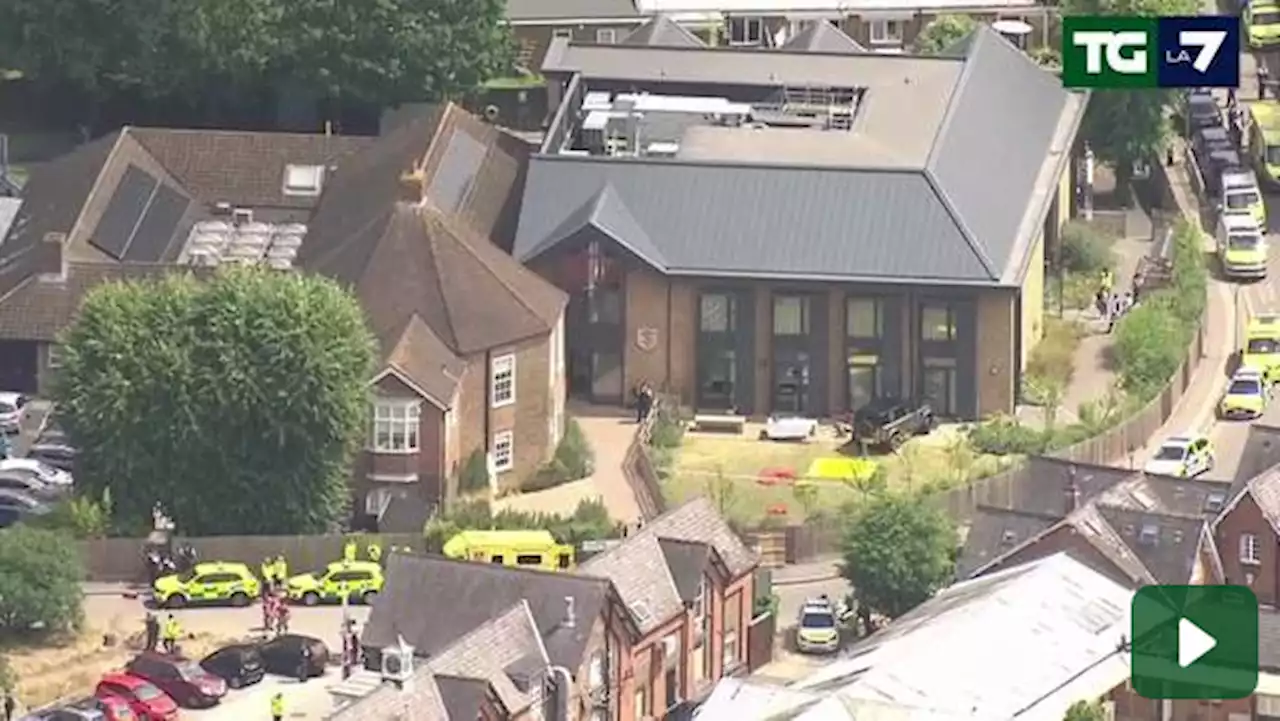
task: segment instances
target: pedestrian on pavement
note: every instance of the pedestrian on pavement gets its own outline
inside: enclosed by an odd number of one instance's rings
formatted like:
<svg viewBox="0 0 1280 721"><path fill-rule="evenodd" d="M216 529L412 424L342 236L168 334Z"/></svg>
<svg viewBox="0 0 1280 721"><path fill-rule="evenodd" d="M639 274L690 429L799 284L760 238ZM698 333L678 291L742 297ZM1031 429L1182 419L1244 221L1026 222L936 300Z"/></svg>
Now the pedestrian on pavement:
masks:
<svg viewBox="0 0 1280 721"><path fill-rule="evenodd" d="M160 625L157 616L153 613L148 611L145 616L144 622L145 636L145 650L149 652L154 652L158 644L160 632Z"/></svg>
<svg viewBox="0 0 1280 721"><path fill-rule="evenodd" d="M1110 333L1112 332L1116 323L1124 312L1123 297L1121 294L1112 294L1110 302L1110 311L1108 315L1108 325L1107 332Z"/></svg>
<svg viewBox="0 0 1280 721"><path fill-rule="evenodd" d="M15 718L17 702L11 689L5 689L4 695L3 706L4 721L11 721Z"/></svg>
<svg viewBox="0 0 1280 721"><path fill-rule="evenodd" d="M304 683L309 679L311 660L311 649L309 644L304 643L301 648L300 661L298 671L298 678L300 683Z"/></svg>
<svg viewBox="0 0 1280 721"><path fill-rule="evenodd" d="M172 613L167 616L164 626L162 638L165 654L174 655L177 653L177 645L181 632L180 625Z"/></svg>
<svg viewBox="0 0 1280 721"><path fill-rule="evenodd" d="M343 550L343 561L350 563L357 560L358 548L356 541L353 539L348 539L344 545Z"/></svg>
<svg viewBox="0 0 1280 721"><path fill-rule="evenodd" d="M654 394L651 388L647 382L642 382L636 390L636 422L641 423L646 419L653 407Z"/></svg>
<svg viewBox="0 0 1280 721"><path fill-rule="evenodd" d="M1114 277L1110 269L1103 269L1100 280L1100 288L1102 292L1109 295L1112 291L1114 286Z"/></svg>
<svg viewBox="0 0 1280 721"><path fill-rule="evenodd" d="M1258 100L1265 100L1267 85L1269 81L1269 70L1266 62L1264 60L1257 63Z"/></svg>
<svg viewBox="0 0 1280 721"><path fill-rule="evenodd" d="M274 567L272 560L264 557L260 565L260 569L263 583L264 593L269 593L273 585Z"/></svg>
<svg viewBox="0 0 1280 721"><path fill-rule="evenodd" d="M282 601L278 606L276 625L276 635L282 635L288 633L290 618L290 611L289 606Z"/></svg>
<svg viewBox="0 0 1280 721"><path fill-rule="evenodd" d="M289 574L289 570L288 563L283 555L278 555L275 560L274 564L275 576L278 580L278 584L282 590L286 587Z"/></svg>
<svg viewBox="0 0 1280 721"><path fill-rule="evenodd" d="M282 721L285 713L284 700L282 692L277 692L270 698L270 710L273 721Z"/></svg>

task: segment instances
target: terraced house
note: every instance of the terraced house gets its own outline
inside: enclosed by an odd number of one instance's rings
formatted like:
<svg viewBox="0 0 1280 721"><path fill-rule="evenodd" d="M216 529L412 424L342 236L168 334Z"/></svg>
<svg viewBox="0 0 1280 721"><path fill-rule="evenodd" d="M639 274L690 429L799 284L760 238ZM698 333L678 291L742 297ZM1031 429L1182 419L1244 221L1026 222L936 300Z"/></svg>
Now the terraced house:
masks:
<svg viewBox="0 0 1280 721"><path fill-rule="evenodd" d="M699 410L825 416L857 408L878 395L923 397L943 416L970 417L1012 410L1029 350L1041 336L1044 255L1069 215L1072 193L1070 153L1085 103L990 28L981 28L951 57L916 57L769 49L586 45L555 39L543 67L559 107L540 150L531 160L513 254L570 295L566 329L570 392L601 402L621 402L642 380L666 388Z"/></svg>

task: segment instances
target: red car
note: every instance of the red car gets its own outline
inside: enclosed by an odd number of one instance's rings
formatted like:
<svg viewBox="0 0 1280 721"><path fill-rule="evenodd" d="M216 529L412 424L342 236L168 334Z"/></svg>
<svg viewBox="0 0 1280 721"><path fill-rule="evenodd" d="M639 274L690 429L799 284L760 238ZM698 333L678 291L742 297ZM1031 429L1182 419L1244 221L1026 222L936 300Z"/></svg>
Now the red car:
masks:
<svg viewBox="0 0 1280 721"><path fill-rule="evenodd" d="M95 689L95 696L99 698L118 697L126 701L140 721L175 721L178 717L178 707L174 700L149 681L124 672L113 672L104 675Z"/></svg>
<svg viewBox="0 0 1280 721"><path fill-rule="evenodd" d="M129 661L124 670L128 674L151 682L182 706L188 708L206 708L216 705L227 692L227 684L223 679L207 671L194 661L185 658L145 651Z"/></svg>

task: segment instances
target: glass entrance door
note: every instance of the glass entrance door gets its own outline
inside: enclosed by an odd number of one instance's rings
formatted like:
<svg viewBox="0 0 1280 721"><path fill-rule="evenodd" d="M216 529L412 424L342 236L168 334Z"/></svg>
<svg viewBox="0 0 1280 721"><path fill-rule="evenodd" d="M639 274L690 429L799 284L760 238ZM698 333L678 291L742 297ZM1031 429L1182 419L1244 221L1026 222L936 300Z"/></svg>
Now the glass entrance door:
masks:
<svg viewBox="0 0 1280 721"><path fill-rule="evenodd" d="M809 353L800 351L778 351L775 356L775 367L773 401L774 412L801 414L808 412L810 405L811 366Z"/></svg>

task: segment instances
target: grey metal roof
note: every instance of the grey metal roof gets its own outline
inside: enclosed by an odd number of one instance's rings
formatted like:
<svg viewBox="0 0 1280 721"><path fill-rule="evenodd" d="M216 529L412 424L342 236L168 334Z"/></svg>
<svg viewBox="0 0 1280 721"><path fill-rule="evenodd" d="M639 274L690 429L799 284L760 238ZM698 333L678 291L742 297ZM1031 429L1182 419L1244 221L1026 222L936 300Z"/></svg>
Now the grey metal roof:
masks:
<svg viewBox="0 0 1280 721"><path fill-rule="evenodd" d="M861 54L868 50L827 20L819 20L785 42L781 48L786 51L811 52L841 54Z"/></svg>
<svg viewBox="0 0 1280 721"><path fill-rule="evenodd" d="M539 21L576 20L595 20L641 18L640 13L632 0L507 0L506 11L506 19L513 24L532 24Z"/></svg>
<svg viewBox="0 0 1280 721"><path fill-rule="evenodd" d="M775 131L740 128L694 128L676 159L624 159L571 156L538 156L531 162L514 254L526 261L575 236L569 219L594 213L629 217L630 235L587 222L667 274L682 274L1012 286L1021 279L1083 112L1085 97L1071 92L986 25L977 28L964 58L804 53L764 50L627 47L553 43L543 71L576 72L587 78L733 85L865 87L853 130L846 134Z"/></svg>
<svg viewBox="0 0 1280 721"><path fill-rule="evenodd" d="M622 40L623 45L702 48L707 46L698 37L666 15L657 15L638 28Z"/></svg>

